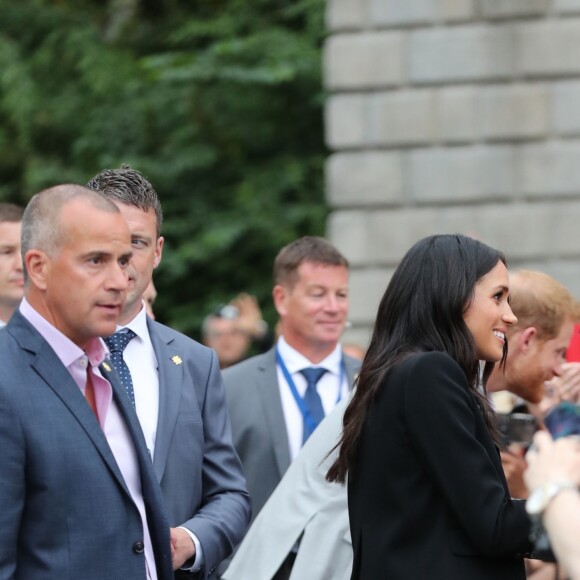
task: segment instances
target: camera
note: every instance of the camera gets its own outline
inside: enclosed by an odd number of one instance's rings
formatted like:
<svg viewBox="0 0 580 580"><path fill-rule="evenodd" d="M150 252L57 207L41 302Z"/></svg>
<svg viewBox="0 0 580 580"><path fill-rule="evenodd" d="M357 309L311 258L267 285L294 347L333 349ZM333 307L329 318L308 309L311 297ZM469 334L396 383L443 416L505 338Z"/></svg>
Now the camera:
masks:
<svg viewBox="0 0 580 580"><path fill-rule="evenodd" d="M225 305L219 305L215 310L214 315L219 318L223 318L229 320L233 320L239 317L239 309L235 306L231 304L227 304Z"/></svg>

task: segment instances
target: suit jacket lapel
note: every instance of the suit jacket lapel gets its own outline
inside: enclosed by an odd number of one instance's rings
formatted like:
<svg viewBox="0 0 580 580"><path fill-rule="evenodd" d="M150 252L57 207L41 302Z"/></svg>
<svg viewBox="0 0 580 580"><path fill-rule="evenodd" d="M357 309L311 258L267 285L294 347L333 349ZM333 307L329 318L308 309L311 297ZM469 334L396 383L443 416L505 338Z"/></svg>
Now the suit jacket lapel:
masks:
<svg viewBox="0 0 580 580"><path fill-rule="evenodd" d="M172 439L177 418L183 385L183 353L179 351L172 345L173 338L162 334L163 328L148 318L147 323L150 337L157 360L158 366L159 394L159 410L153 462L155 472L160 482L163 477L170 445Z"/></svg>
<svg viewBox="0 0 580 580"><path fill-rule="evenodd" d="M272 349L263 355L263 361L259 367L259 374L257 378L257 391L262 403L263 417L267 424L271 434L271 440L273 445L276 462L280 476L281 478L290 464L290 452L285 420L280 396L275 355L275 350Z"/></svg>
<svg viewBox="0 0 580 580"><path fill-rule="evenodd" d="M24 348L35 353L31 365L46 384L60 399L84 429L88 437L97 449L103 460L119 483L128 495L129 492L103 432L92 411L83 396L77 384L49 345L22 316L20 323L12 326L13 334Z"/></svg>
<svg viewBox="0 0 580 580"><path fill-rule="evenodd" d="M268 425L270 431L277 465L281 478L290 464L290 455L289 444L279 387L275 354L275 349L273 348L263 355L263 360L258 368L260 372L257 378L257 390L262 403L263 416ZM345 365L350 390L360 366L359 362L349 357L345 357Z"/></svg>

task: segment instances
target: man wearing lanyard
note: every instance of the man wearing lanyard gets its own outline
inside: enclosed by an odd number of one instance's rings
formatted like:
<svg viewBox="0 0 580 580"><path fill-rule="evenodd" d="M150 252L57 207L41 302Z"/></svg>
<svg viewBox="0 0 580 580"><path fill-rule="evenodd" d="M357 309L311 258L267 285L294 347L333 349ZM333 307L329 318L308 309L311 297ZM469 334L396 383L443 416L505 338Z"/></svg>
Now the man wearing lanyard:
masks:
<svg viewBox="0 0 580 580"><path fill-rule="evenodd" d="M331 244L322 238L307 236L293 242L282 249L275 260L273 298L280 320L280 338L273 349L227 369L223 372L235 446L244 466L255 517L276 487L288 467L319 422L342 399L348 396L359 362L343 355L339 340L344 330L348 313L348 262Z"/></svg>
<svg viewBox="0 0 580 580"><path fill-rule="evenodd" d="M61 185L37 194L27 206L22 225L22 247L26 272L25 297L0 336L0 577L39 580L122 578L126 580L170 580L172 576L169 527L164 514L162 497L138 422L106 354L106 348L99 335L113 333L127 289L127 268L131 254L129 230L118 209L108 199L78 185Z"/></svg>

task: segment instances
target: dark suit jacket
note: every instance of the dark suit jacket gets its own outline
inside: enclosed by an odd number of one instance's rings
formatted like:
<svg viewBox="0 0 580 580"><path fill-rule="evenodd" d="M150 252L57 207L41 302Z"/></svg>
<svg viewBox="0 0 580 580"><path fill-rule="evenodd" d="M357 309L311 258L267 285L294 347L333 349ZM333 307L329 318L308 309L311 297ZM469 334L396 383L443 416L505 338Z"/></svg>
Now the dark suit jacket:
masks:
<svg viewBox="0 0 580 580"><path fill-rule="evenodd" d="M86 580L142 580L145 576L145 557L138 544L143 538L141 519L101 428L76 383L50 346L20 313L16 312L8 325L0 331L0 579L45 580L81 579ZM136 416L114 370L108 373L103 366L102 371L113 387L113 395L134 443L140 469L142 488L160 580L172 579L168 525L163 512L163 502Z"/></svg>
<svg viewBox="0 0 580 580"><path fill-rule="evenodd" d="M250 520L251 506L240 461L233 446L229 419L226 406L224 388L216 355L212 350L165 326L148 319L148 329L159 366L159 413L153 465L162 489L171 527L184 526L191 530L198 538L202 546L205 564L201 576L205 578L212 573L219 562L228 556L244 536Z"/></svg>
<svg viewBox="0 0 580 580"><path fill-rule="evenodd" d="M352 580L405 580L409 578L431 580L524 580L525 574L521 553L531 550L529 539L529 524L523 501L510 499L498 451L487 430L482 413L468 388L466 376L457 363L446 354L432 352L413 355L391 372L381 387L365 423L355 466L349 481L348 493L349 513L354 553Z"/></svg>
<svg viewBox="0 0 580 580"><path fill-rule="evenodd" d="M253 506L253 518L257 515L276 487L290 464L290 451L278 383L275 353L274 348L266 353L258 355L224 370L227 400L232 423L232 429L235 447L242 461ZM359 361L351 357L344 356L348 382L352 385L356 373L360 365Z"/></svg>

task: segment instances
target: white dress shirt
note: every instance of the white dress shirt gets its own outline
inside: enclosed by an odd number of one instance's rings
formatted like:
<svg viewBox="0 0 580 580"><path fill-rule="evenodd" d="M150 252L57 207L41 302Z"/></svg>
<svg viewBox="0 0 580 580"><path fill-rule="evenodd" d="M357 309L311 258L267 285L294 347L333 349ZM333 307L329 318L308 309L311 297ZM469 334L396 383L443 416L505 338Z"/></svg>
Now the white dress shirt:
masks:
<svg viewBox="0 0 580 580"><path fill-rule="evenodd" d="M157 428L159 405L159 387L158 364L148 330L146 312L143 307L133 320L125 326L116 329L120 331L124 328L132 330L136 335L127 345L123 353L123 358L129 369L132 379L135 398L135 407L151 456L153 458Z"/></svg>
<svg viewBox="0 0 580 580"><path fill-rule="evenodd" d="M154 454L159 408L159 372L158 363L148 330L146 312L144 304L139 313L125 326L117 327L117 330L128 329L132 330L136 335L128 344L123 353L123 358L130 371L134 390L136 412L144 434L146 443L152 458ZM202 547L197 536L188 529L180 526L188 533L194 543L196 550L194 565L189 569L195 573L202 568L204 561Z"/></svg>
<svg viewBox="0 0 580 580"><path fill-rule="evenodd" d="M317 384L317 390L320 396L325 415L329 414L339 400L347 396L349 391L347 378L345 372L341 383L342 350L340 344L336 345L335 349L321 362L314 364L287 343L281 336L277 343L278 351L294 383L300 397L304 397L307 387L307 381L300 371L305 368L316 367L324 368L328 370L320 379ZM291 462L296 457L302 446L304 421L302 414L281 369L277 366L278 383L289 443Z"/></svg>

